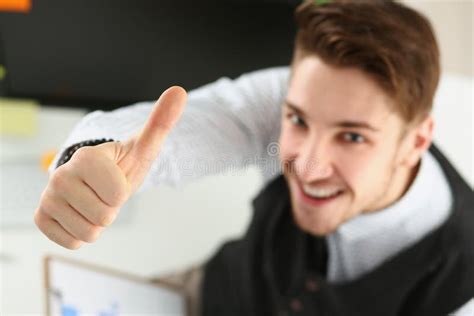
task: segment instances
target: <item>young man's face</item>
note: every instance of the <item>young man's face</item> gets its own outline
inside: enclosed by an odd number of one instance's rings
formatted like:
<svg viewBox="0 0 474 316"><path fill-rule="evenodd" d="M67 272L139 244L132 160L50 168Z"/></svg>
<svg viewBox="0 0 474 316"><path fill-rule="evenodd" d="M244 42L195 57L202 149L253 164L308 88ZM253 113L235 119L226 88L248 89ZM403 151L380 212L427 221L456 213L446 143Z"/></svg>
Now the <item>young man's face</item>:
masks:
<svg viewBox="0 0 474 316"><path fill-rule="evenodd" d="M353 68L336 68L323 63L317 56L303 57L294 64L292 77L282 115L282 129L280 137L280 154L290 191L294 219L302 229L316 235L325 235L332 232L343 223L361 213L379 210L396 201L404 192L408 186L414 170L413 149L416 138L409 133L404 133L405 123L392 109L389 98L373 79L361 71ZM407 163L409 157L413 158L411 163Z"/></svg>

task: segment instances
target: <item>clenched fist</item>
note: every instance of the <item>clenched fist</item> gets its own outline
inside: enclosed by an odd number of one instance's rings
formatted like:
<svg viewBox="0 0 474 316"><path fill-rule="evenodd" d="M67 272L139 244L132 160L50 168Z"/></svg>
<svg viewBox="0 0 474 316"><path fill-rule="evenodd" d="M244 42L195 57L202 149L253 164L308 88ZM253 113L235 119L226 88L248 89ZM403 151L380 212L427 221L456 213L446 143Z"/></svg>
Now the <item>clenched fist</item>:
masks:
<svg viewBox="0 0 474 316"><path fill-rule="evenodd" d="M99 236L105 227L113 222L119 209L140 186L154 161L159 153L162 142L178 120L184 108L187 96L185 90L179 87L171 87L161 95L141 132L124 142L110 142L95 146L83 147L77 150L69 161L55 170L41 196L39 206L35 211L34 218L36 224L47 237L60 245L69 249L77 249L85 242L94 242Z"/></svg>

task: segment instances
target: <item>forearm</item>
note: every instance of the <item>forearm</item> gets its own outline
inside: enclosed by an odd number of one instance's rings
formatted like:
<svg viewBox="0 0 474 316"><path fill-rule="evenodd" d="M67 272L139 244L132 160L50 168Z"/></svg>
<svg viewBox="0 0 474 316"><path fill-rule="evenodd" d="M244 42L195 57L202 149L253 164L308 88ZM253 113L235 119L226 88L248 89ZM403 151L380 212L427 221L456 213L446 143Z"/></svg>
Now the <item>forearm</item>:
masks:
<svg viewBox="0 0 474 316"><path fill-rule="evenodd" d="M168 137L142 186L141 190L160 184L178 185L208 175L242 168L256 163L265 168L268 174L275 173L275 166L263 166L278 158L274 156L267 157L267 145L278 138L280 119L280 110L282 99L286 92L288 68L277 68L244 75L235 80L224 78L190 92L187 107L180 120ZM71 145L87 139L108 138L121 141L128 139L141 129L152 109L154 102L142 102L109 112L96 111L86 116L74 129L62 147L61 152ZM50 168L51 173L56 167L58 156Z"/></svg>

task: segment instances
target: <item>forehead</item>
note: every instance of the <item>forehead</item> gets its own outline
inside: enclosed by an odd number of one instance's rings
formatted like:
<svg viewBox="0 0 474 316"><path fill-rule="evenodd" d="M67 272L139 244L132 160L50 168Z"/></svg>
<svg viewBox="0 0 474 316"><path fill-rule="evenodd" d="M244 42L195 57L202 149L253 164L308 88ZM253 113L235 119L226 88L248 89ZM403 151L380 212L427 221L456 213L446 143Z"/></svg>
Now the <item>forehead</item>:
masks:
<svg viewBox="0 0 474 316"><path fill-rule="evenodd" d="M343 120L364 120L376 125L385 125L387 119L398 116L392 110L391 99L375 81L370 76L355 68L346 68L334 67L326 64L316 56L307 56L293 64L292 74L287 97L288 101L298 106L308 116L320 121Z"/></svg>

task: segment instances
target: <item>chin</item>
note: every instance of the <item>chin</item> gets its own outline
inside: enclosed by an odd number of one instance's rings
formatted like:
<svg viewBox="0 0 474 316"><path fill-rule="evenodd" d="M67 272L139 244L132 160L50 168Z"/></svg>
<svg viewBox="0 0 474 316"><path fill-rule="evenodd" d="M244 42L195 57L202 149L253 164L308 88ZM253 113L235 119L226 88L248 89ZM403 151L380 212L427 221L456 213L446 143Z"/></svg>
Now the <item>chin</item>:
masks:
<svg viewBox="0 0 474 316"><path fill-rule="evenodd" d="M299 209L292 206L292 211L294 220L300 229L312 235L319 236L326 236L336 231L340 224L333 219L335 218L328 218L322 214L316 214L318 213L315 209L314 211L308 210Z"/></svg>

